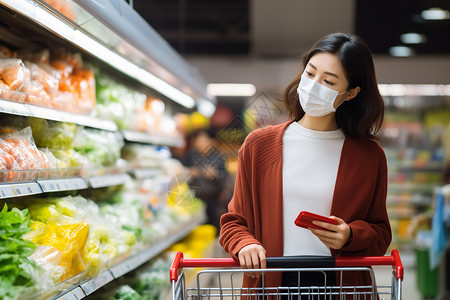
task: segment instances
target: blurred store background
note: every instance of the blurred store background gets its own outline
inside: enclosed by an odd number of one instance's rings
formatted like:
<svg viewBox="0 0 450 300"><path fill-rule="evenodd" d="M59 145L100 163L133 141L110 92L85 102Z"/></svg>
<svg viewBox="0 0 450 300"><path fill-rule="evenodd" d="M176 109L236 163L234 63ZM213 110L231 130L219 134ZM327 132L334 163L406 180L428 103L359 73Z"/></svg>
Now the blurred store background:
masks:
<svg viewBox="0 0 450 300"><path fill-rule="evenodd" d="M1 212L0 225L8 229L14 220L17 242L20 246L23 238L34 243L21 248L20 257L38 258L46 276L31 275L15 260L6 261L16 272L0 273L1 281L10 285L0 291L0 299L50 298L77 297L69 299L170 299L166 270L174 251L183 251L189 257L221 255L216 246L217 229L209 211L213 206L217 218L224 211L232 194L237 162L237 152L247 134L256 128L286 121L287 117L279 98L285 87L300 71L302 54L320 37L333 32L357 33L366 40L373 53L378 83L386 105L384 124L379 135L388 160L389 182L387 204L393 232L392 249L398 249L405 265L403 299L450 299L450 252L446 238L450 233L450 141L450 2L446 0L315 0L213 0L0 0L0 155L0 208L7 204L10 212ZM46 248L55 228L72 220L65 232L84 232L75 238L79 252L67 236L60 236L58 247ZM209 177L217 177L223 176L214 206L197 196L210 185ZM377 281L390 285L390 274L377 270ZM17 251L0 247L7 258L15 257ZM16 278L27 278L26 282L14 286ZM199 174L204 174L203 180L191 181ZM191 160L206 151L208 156Z"/></svg>

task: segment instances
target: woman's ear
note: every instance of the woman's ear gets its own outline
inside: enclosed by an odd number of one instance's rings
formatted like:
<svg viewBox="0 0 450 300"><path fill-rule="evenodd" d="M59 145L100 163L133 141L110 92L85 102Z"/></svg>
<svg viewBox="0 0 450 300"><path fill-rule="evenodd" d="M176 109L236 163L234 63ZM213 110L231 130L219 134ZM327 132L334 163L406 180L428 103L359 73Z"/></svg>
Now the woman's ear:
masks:
<svg viewBox="0 0 450 300"><path fill-rule="evenodd" d="M358 86L354 88L349 90L345 98L345 101L347 101L351 100L357 96L360 91L361 90L359 86Z"/></svg>

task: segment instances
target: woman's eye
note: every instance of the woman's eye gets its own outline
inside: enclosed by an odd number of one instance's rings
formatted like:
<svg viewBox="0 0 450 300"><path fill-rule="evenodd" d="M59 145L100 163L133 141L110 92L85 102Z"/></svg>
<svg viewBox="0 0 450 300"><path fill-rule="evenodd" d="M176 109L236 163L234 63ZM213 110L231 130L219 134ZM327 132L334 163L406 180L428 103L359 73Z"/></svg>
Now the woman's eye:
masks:
<svg viewBox="0 0 450 300"><path fill-rule="evenodd" d="M324 82L328 85L333 85L335 84L331 82L325 79L324 78Z"/></svg>
<svg viewBox="0 0 450 300"><path fill-rule="evenodd" d="M313 74L307 71L305 71L306 75L310 77L313 77Z"/></svg>

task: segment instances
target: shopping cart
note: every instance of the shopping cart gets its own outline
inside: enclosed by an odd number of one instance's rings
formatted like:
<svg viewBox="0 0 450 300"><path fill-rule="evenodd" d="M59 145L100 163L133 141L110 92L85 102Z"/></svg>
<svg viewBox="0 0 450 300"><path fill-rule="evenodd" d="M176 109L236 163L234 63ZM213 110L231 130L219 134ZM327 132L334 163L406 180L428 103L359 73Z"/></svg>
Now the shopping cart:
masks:
<svg viewBox="0 0 450 300"><path fill-rule="evenodd" d="M170 280L172 284L173 299L240 299L347 299L386 299L402 300L401 286L403 278L403 266L398 251L393 249L390 256L357 257L266 257L267 269L240 269L240 263L232 258L212 258L184 259L182 252L177 253L170 270ZM298 286L294 287L290 286L272 287L265 286L265 275L270 272L295 272L298 279ZM344 278L347 272L368 272L372 284L361 286L351 286L344 284ZM389 266L393 268L391 284L383 285L376 285L374 272L371 266ZM255 288L242 288L242 275L249 272L260 274L262 286ZM215 268L217 269L200 270L197 274L196 287L187 289L185 275L181 268ZM301 286L302 276L308 276L308 272L315 272L323 275L323 283L319 286ZM335 284L327 286L327 277L330 273L335 275Z"/></svg>

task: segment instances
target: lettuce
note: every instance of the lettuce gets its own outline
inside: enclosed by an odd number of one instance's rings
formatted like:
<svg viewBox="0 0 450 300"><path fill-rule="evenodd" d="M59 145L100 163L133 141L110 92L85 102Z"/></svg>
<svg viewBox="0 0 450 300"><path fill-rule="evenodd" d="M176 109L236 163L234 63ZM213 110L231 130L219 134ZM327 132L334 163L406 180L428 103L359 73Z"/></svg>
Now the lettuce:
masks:
<svg viewBox="0 0 450 300"><path fill-rule="evenodd" d="M30 220L28 210L21 210L14 208L9 212L6 203L0 213L0 299L17 299L30 287L34 286L36 282L34 274L38 274L41 270L34 262L28 259L28 256L31 255L36 247L33 242L22 239L23 235L31 230L29 227Z"/></svg>

